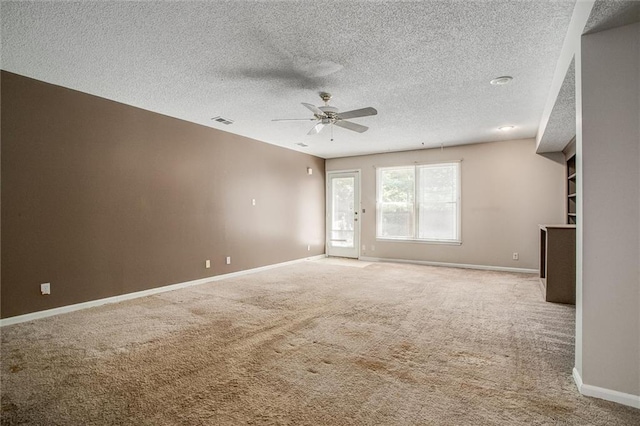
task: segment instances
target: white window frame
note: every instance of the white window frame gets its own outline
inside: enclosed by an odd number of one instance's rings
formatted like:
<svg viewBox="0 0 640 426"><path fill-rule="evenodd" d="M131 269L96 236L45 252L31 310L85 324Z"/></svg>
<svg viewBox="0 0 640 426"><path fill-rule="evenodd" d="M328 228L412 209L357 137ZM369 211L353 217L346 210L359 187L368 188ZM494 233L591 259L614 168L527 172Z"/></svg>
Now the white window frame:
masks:
<svg viewBox="0 0 640 426"><path fill-rule="evenodd" d="M462 241L461 219L462 211L461 188L462 184L461 179L461 160L456 161L451 161L432 163L418 163L410 165L381 167L376 167L376 240L381 241L408 242L436 244L461 245ZM418 238L419 232L419 199L418 195L420 190L419 185L418 172L418 168L433 166L441 166L443 165L455 165L457 173L456 198L456 216L457 238L453 239L432 239ZM388 170L395 170L408 169L413 167L414 175L414 184L413 207L413 237L391 237L379 235L381 228L380 220L382 219L381 210L381 188L382 184L381 173Z"/></svg>

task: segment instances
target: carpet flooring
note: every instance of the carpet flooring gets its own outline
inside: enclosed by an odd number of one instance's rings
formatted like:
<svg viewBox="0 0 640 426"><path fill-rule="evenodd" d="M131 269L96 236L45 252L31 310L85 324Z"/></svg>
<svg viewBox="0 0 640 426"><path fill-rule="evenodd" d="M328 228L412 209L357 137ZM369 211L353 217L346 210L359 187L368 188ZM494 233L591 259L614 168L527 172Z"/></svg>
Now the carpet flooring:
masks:
<svg viewBox="0 0 640 426"><path fill-rule="evenodd" d="M543 302L535 275L386 263L358 264L328 259L304 262L216 282L1 328L2 425L531 425L564 424L595 425L640 425L640 410L580 395L572 381L574 307Z"/></svg>

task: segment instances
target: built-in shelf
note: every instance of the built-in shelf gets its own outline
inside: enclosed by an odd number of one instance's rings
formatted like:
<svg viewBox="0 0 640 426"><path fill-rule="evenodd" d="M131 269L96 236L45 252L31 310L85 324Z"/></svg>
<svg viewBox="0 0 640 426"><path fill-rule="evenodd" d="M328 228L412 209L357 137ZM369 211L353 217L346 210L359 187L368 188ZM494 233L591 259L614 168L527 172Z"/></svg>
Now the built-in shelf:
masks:
<svg viewBox="0 0 640 426"><path fill-rule="evenodd" d="M567 224L575 225L578 219L576 214L577 212L577 179L576 158L575 149L567 149L565 152L566 157L567 177L566 190L567 188ZM575 146L575 137L567 147L571 148Z"/></svg>
<svg viewBox="0 0 640 426"><path fill-rule="evenodd" d="M566 178L566 224L540 225L540 269L539 273L541 290L545 300L551 302L575 304L576 246L577 200L578 201L576 150L575 135L563 150L566 166L565 174Z"/></svg>
<svg viewBox="0 0 640 426"><path fill-rule="evenodd" d="M540 225L540 269L539 273L541 290L545 301L569 304L575 304L575 257L576 253L575 246L575 225Z"/></svg>

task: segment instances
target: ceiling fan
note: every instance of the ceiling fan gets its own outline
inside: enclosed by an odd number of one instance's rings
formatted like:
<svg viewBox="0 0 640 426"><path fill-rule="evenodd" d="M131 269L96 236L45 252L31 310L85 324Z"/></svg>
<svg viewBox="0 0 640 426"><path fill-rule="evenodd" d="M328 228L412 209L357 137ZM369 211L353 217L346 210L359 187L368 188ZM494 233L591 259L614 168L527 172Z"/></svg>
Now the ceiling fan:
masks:
<svg viewBox="0 0 640 426"><path fill-rule="evenodd" d="M362 133L369 129L368 127L346 120L347 119L369 116L377 114L377 110L371 107L343 112L339 112L338 108L328 105L332 95L321 91L320 96L326 105L317 107L311 104L305 103L301 103L314 114L314 118L298 119L275 119L271 121L319 121L307 134L311 135L319 133L325 126L330 125L333 127L333 125L357 132Z"/></svg>

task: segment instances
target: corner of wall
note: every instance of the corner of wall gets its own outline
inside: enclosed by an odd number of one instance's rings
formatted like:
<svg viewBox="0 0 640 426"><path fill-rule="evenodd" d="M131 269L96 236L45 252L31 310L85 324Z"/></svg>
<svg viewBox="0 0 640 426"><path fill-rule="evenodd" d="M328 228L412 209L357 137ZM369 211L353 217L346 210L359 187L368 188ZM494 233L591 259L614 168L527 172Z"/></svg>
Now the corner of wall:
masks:
<svg viewBox="0 0 640 426"><path fill-rule="evenodd" d="M590 385L584 384L581 376L577 369L574 367L572 375L578 390L581 394L588 397L592 397L605 400L640 409L640 396L625 393Z"/></svg>

